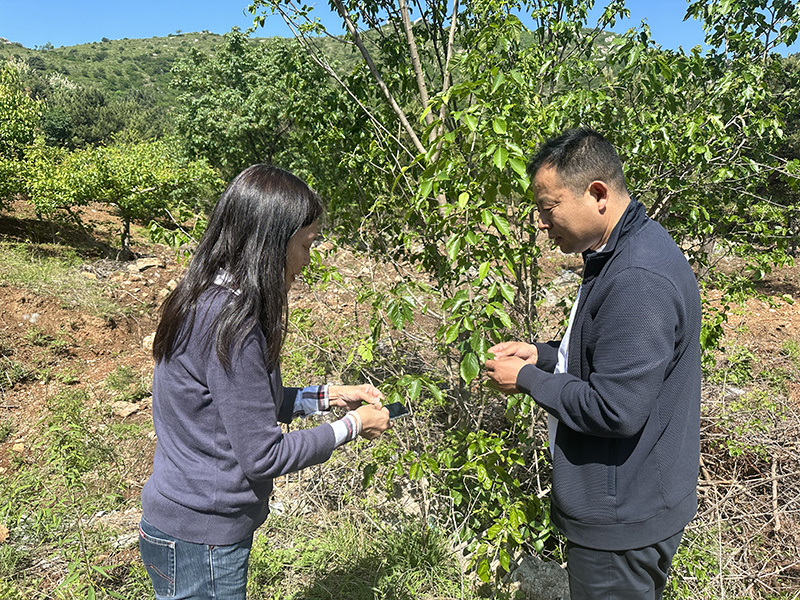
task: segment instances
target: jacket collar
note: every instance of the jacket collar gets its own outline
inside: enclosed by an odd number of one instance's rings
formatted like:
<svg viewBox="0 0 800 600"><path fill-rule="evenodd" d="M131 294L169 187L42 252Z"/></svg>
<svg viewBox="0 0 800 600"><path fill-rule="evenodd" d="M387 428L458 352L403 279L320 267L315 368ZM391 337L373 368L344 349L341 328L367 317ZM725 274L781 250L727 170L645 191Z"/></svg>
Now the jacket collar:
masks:
<svg viewBox="0 0 800 600"><path fill-rule="evenodd" d="M618 246L624 244L628 234L642 226L648 219L644 205L632 198L622 216L613 229L605 245L601 251L588 250L583 252L584 268L583 281L587 282L597 276L608 261L617 251Z"/></svg>

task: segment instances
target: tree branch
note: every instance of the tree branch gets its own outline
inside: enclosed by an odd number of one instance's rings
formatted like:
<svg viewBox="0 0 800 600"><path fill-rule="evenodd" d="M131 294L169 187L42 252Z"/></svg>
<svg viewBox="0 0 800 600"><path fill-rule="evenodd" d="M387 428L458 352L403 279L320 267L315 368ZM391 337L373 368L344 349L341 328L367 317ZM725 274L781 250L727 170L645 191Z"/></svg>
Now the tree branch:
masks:
<svg viewBox="0 0 800 600"><path fill-rule="evenodd" d="M385 83L365 46L359 33L344 7L341 0L333 0L337 9L356 45L359 49L374 79L386 98L395 113L399 119L406 133L419 153L424 154L426 150L407 118L403 110L397 103L388 87Z"/></svg>
<svg viewBox="0 0 800 600"><path fill-rule="evenodd" d="M287 14L279 8L276 9L292 32L295 38L305 49L308 55L312 60L334 79L337 83L359 107L376 128L382 131L397 143L400 148L413 158L414 154L405 144L386 128L359 99L345 83L329 62L320 55L302 31L298 28ZM329 34L325 31L326 35L334 39L340 39Z"/></svg>
<svg viewBox="0 0 800 600"><path fill-rule="evenodd" d="M423 107L427 107L429 102L429 97L426 85L416 42L414 37L412 25L410 20L408 6L406 0L399 0L402 22L407 43L411 62L420 95L420 100ZM432 125L434 120L433 116L429 111L425 113L425 121L428 126Z"/></svg>

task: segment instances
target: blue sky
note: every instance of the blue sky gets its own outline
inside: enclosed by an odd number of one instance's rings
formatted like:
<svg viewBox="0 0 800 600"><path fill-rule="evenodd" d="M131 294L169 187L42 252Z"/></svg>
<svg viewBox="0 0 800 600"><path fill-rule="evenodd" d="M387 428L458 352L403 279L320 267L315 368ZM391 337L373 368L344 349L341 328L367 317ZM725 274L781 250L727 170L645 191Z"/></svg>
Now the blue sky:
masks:
<svg viewBox="0 0 800 600"><path fill-rule="evenodd" d="M118 2L107 0L0 0L0 36L29 48L42 46L49 42L55 47L102 41L103 37L114 39L165 36L178 31L189 32L208 30L215 33L225 33L235 26L245 29L252 24L252 18L247 12L248 0L197 0L180 2L172 0L138 0ZM703 42L703 33L699 22L693 20L683 21L687 4L685 0L628 0L626 4L632 16L614 28L619 31L638 26L642 20L647 20L656 43L666 48L676 49L680 46L686 50ZM258 36L291 35L279 16L270 16L267 21L267 26L257 32ZM326 1L307 0L308 4L318 4L321 15L328 13ZM598 0L597 7L606 4Z"/></svg>

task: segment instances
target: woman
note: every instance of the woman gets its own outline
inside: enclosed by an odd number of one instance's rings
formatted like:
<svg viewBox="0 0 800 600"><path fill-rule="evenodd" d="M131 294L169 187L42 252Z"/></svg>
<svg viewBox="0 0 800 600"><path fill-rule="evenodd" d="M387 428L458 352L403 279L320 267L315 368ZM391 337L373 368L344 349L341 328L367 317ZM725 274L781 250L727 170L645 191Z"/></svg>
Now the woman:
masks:
<svg viewBox="0 0 800 600"><path fill-rule="evenodd" d="M143 517L140 526L140 552L158 598L244 600L246 593L247 569L253 532L265 521L274 478L327 460L334 449L359 435L372 440L389 427L388 412L382 405L380 392L372 386L325 386L300 389L282 387L279 362L287 315L287 291L308 261L322 209L318 196L293 174L267 165L253 165L238 175L229 185L212 212L208 227L181 282L164 304L154 344L153 418L158 440L152 474L142 491ZM293 416L321 413L334 406L351 409L341 420L284 434L277 422L288 423Z"/></svg>

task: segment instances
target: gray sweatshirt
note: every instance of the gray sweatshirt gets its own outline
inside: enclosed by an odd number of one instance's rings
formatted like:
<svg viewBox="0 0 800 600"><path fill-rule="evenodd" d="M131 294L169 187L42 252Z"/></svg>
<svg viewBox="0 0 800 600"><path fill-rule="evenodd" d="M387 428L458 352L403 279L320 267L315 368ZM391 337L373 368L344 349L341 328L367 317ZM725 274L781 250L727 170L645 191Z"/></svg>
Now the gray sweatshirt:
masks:
<svg viewBox="0 0 800 600"><path fill-rule="evenodd" d="M213 545L233 544L245 539L266 519L274 477L327 461L336 445L334 428L328 423L284 434L278 422L288 423L292 419L298 388L283 388L279 369L268 369L266 362L266 339L257 327L251 331L240 348L231 355L232 366L229 373L223 368L209 339L209 324L232 293L223 287L213 286L200 297L192 330L169 360L163 360L155 366L153 385L153 417L157 440L152 474L142 490L143 517L153 526L182 540Z"/></svg>

